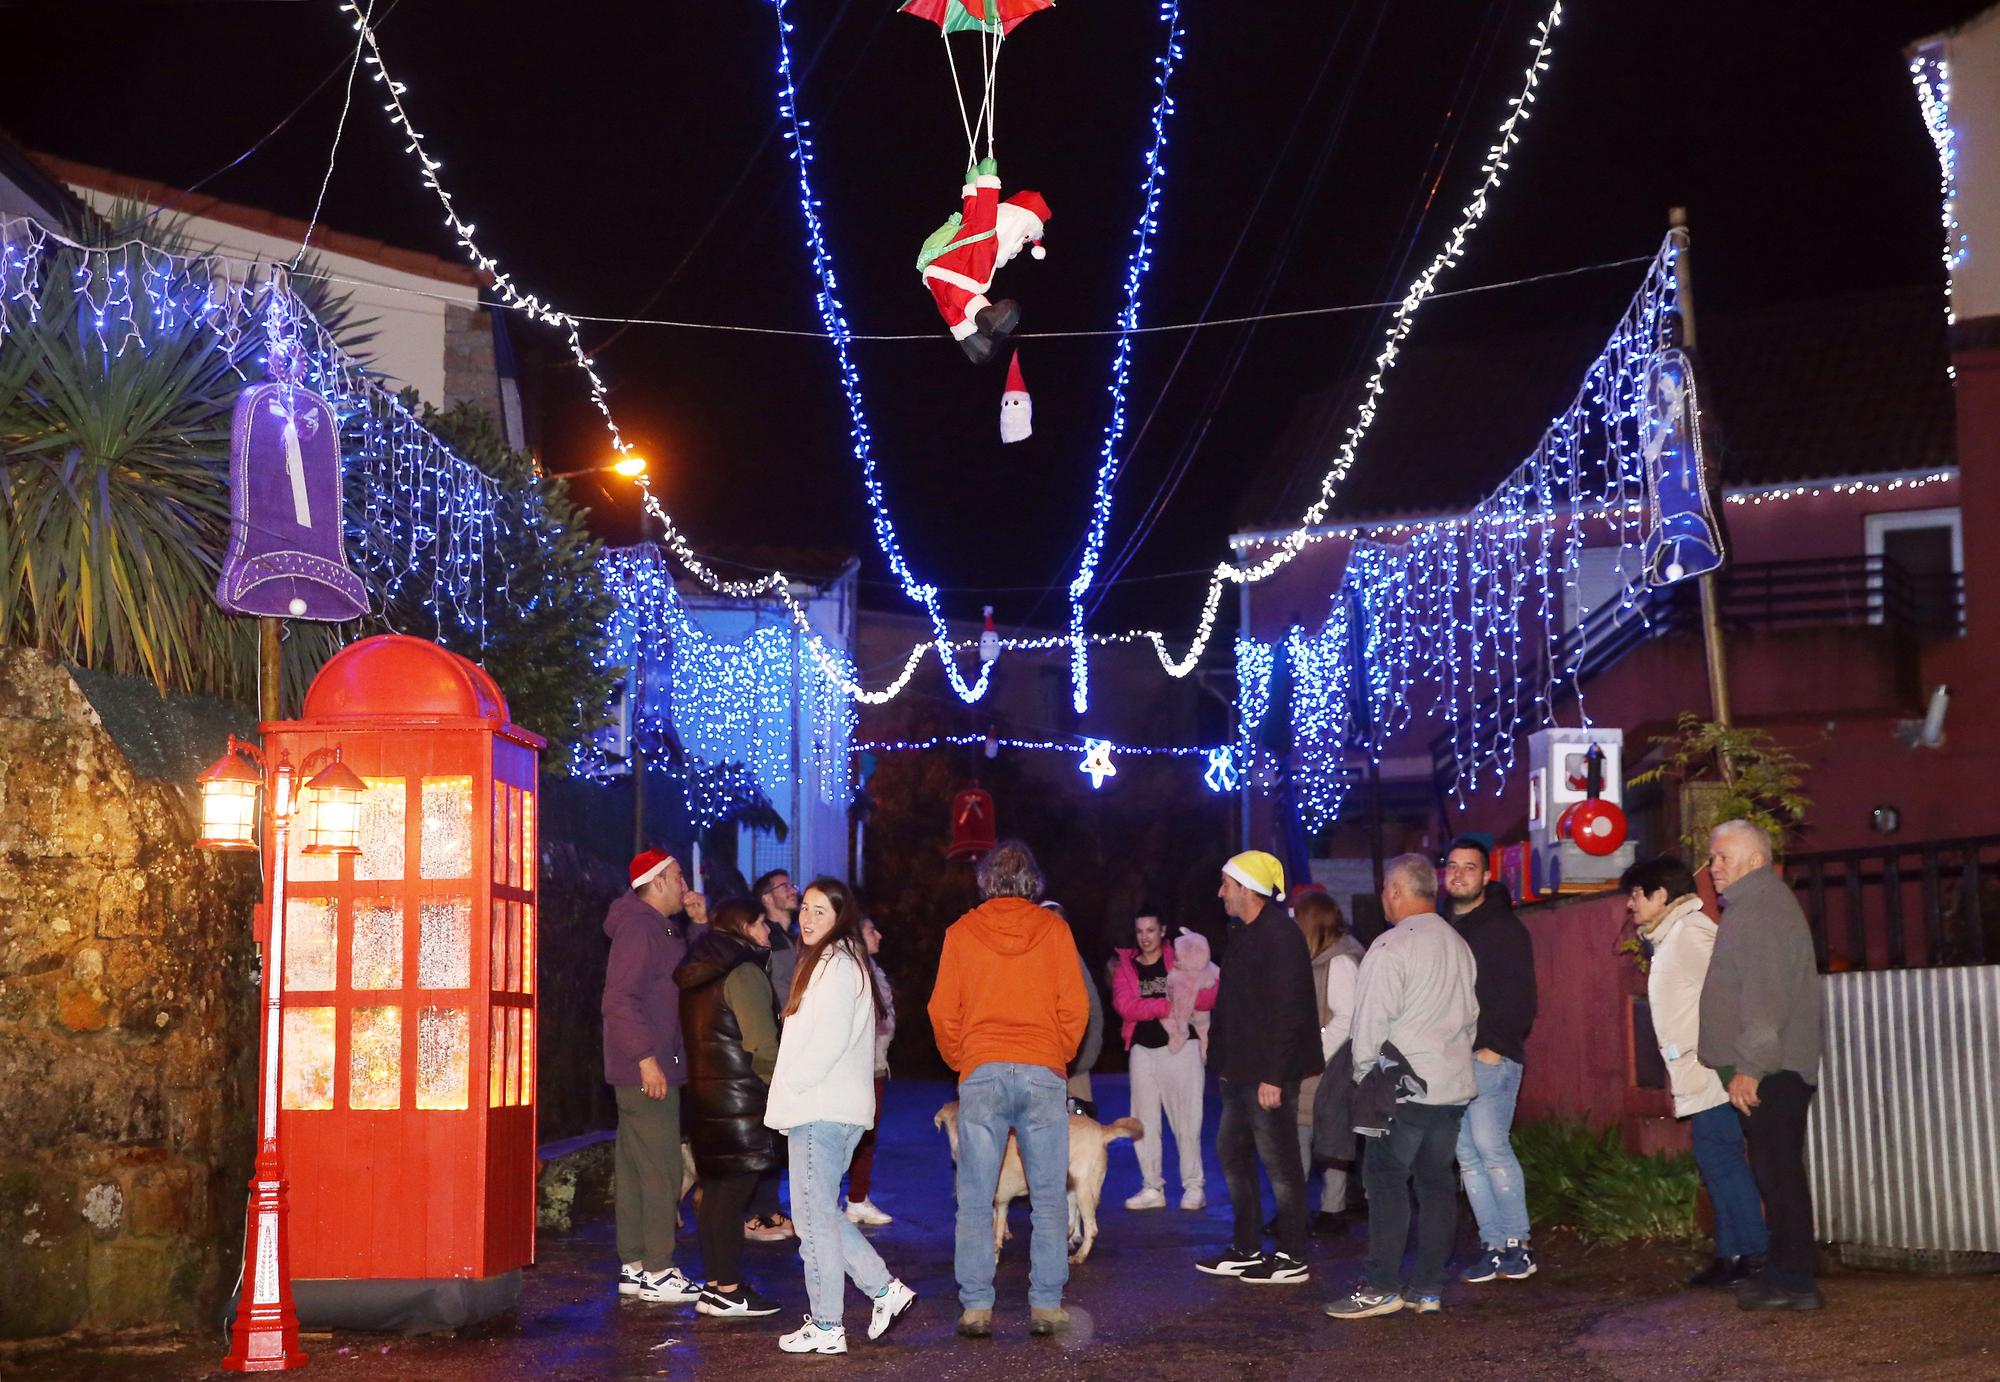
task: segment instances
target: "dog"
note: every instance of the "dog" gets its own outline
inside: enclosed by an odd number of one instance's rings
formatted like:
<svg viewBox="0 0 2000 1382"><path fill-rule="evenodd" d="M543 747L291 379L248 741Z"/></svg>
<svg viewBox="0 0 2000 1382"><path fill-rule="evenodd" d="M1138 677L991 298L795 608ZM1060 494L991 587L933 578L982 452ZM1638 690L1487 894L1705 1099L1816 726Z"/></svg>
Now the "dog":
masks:
<svg viewBox="0 0 2000 1382"><path fill-rule="evenodd" d="M1108 1164L1107 1145L1121 1139L1138 1140L1144 1133L1137 1118L1125 1117L1105 1125L1083 1115L1069 1115L1067 1194L1069 1262L1080 1265L1087 1259L1097 1236L1096 1213ZM1005 1240L1011 1235L1006 1224L1010 1201L1029 1192L1015 1134L1010 1129L994 1197L994 1233L996 1261ZM934 1118L934 1126L945 1129L955 1165L958 1151L958 1102L943 1105Z"/></svg>

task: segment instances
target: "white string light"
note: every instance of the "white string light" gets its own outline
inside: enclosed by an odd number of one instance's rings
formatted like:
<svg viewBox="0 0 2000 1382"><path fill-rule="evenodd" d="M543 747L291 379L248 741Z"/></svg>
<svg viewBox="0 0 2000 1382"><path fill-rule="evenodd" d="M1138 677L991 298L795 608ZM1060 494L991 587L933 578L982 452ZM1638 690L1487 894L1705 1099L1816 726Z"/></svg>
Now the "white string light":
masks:
<svg viewBox="0 0 2000 1382"><path fill-rule="evenodd" d="M1956 323L1953 284L1956 269L1966 261L1970 252L1969 236L1958 219L1957 135L1951 123L1951 72L1944 41L1924 45L1913 55L1909 67L1924 124L1934 146L1940 167L1941 218L1944 234L1942 257L1946 275L1945 293L1947 326ZM1947 377L1956 380L1955 365L1947 364Z"/></svg>
<svg viewBox="0 0 2000 1382"><path fill-rule="evenodd" d="M1354 462L1360 442L1374 423L1387 372L1394 366L1420 307L1434 294L1438 277L1463 256L1468 235L1485 217L1492 195L1508 166L1507 155L1520 140L1518 125L1527 119L1550 56L1552 34L1562 19L1562 3L1558 0L1538 25L1521 91L1509 100L1509 111L1481 169L1482 178L1439 253L1416 278L1396 310L1373 372L1365 384L1359 414L1321 481L1319 494L1296 527L1279 541L1275 550L1253 565L1238 566L1223 562L1214 567L1199 616L1197 632L1183 657L1171 656L1162 635L1151 639L1163 667L1172 677L1185 677L1198 665L1212 635L1224 585L1262 582L1289 562L1302 548L1310 531L1320 524Z"/></svg>

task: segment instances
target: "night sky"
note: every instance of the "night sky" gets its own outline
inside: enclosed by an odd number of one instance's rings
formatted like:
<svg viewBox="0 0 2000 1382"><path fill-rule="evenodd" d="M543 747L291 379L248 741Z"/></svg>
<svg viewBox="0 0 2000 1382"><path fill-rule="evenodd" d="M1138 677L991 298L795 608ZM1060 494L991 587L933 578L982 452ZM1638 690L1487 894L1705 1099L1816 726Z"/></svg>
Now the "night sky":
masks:
<svg viewBox="0 0 2000 1382"><path fill-rule="evenodd" d="M1575 0L1507 182L1446 287L1472 286L1650 253L1674 203L1690 207L1703 314L1939 281L1938 171L1905 69L1903 46L1982 9L1977 0L1797 4ZM383 50L464 214L520 284L575 312L807 329L817 325L792 168L776 131L773 11L759 0L543 3L376 0ZM1444 239L1522 73L1541 0L1188 4L1156 257L1141 311L1148 324L1392 298ZM794 0L804 107L817 126L816 176L851 324L859 332L931 332L931 339L856 346L885 482L913 564L964 615L990 599L1009 622L1056 623L1086 516L1105 418L1110 339L1022 341L1037 435L1010 448L996 437L1002 369L975 370L946 338L912 267L920 241L955 207L965 151L936 30L878 0ZM204 190L297 217L309 213L325 167L354 36L331 1L122 4L37 0L0 9L0 123L29 147L186 187L242 154L337 66L341 71L278 133ZM591 335L626 434L655 459L662 497L700 547L846 546L883 582L829 345L815 341L643 327ZM1000 167L1009 189L1038 188L1052 205L1047 261L1009 265L996 288L1022 302L1025 331L1109 327L1120 304L1162 31L1152 0L1066 0L1009 39L1000 76ZM1252 481L1298 396L1345 378L1374 354L1382 312L1143 337L1134 356L1127 461L1107 556L1179 473L1127 577L1207 569L1233 526L1288 522L1305 504L1318 468L1284 492ZM441 214L361 80L322 219L335 228L449 255ZM1528 328L1610 325L1638 280L1629 267L1427 307L1411 345L1501 338ZM545 464L558 471L598 464L609 449L553 334L518 323ZM1122 586L1098 624L1190 627L1199 576ZM580 481L606 538L631 540L635 507ZM1495 436L1496 480L1533 439ZM1548 412L1560 410L1576 381L1550 378ZM907 608L886 584L869 585L867 602ZM1411 474L1409 506L1423 506L1423 475Z"/></svg>

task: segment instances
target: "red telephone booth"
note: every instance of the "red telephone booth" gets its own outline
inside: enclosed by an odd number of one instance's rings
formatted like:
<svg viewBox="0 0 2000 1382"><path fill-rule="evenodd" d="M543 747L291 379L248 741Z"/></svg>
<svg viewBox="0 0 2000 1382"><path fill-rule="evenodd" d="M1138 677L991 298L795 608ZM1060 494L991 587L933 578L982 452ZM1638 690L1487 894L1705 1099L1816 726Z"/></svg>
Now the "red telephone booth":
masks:
<svg viewBox="0 0 2000 1382"><path fill-rule="evenodd" d="M332 747L363 781L357 849L350 853L311 853L305 831L291 831L286 904L280 1128L289 1178L291 1271L298 1280L494 1278L533 1261L536 1208L535 1074L538 737L511 724L498 685L475 664L425 640L392 635L358 641L331 658L307 692L301 720L264 725L266 752L288 751L293 762Z"/></svg>

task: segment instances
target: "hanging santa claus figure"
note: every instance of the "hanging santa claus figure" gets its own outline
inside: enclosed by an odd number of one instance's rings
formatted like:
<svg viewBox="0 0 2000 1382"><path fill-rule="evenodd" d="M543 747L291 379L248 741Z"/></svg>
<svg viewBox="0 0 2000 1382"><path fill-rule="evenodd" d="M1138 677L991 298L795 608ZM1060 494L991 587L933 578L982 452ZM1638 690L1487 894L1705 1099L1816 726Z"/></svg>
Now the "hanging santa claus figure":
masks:
<svg viewBox="0 0 2000 1382"><path fill-rule="evenodd" d="M1002 397L999 423L1001 440L1004 444L1022 441L1032 435L1032 401L1025 384L1017 351L1010 362L1006 385Z"/></svg>
<svg viewBox="0 0 2000 1382"><path fill-rule="evenodd" d="M1018 327L1020 312L1011 298L993 302L986 297L998 269L1013 260L1029 244L1033 258L1045 257L1041 241L1051 211L1038 192L1024 191L1002 200L996 162L988 157L967 171L962 208L925 241L916 264L952 336L976 365L989 362Z"/></svg>

